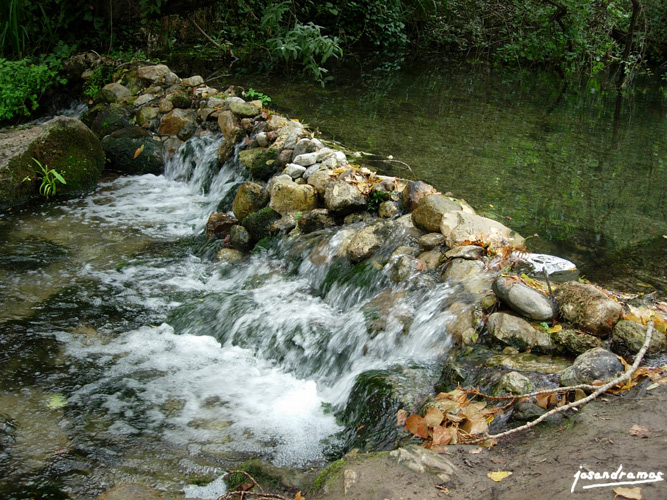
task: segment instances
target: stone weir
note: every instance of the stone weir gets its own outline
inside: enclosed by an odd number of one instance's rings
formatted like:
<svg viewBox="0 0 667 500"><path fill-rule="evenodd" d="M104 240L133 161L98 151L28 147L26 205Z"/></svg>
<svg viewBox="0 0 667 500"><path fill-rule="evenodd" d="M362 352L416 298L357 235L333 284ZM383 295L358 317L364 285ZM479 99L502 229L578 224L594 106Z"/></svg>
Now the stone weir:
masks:
<svg viewBox="0 0 667 500"><path fill-rule="evenodd" d="M432 282L446 282L457 289L456 299L447 304L450 319L444 325L456 345L432 393L476 385L496 394L523 394L546 382L565 386L609 380L625 369L618 355L631 356L641 348L649 319L657 324L649 355L664 354L666 303L644 304L639 297L607 291L580 279L574 264L557 257L526 252L524 238L500 222L478 215L470 205L419 181L381 175L364 166L364 155L319 138L302 123L267 110L259 100L246 101L231 88L221 91L208 86L200 76L181 79L165 65L125 69L115 82L104 87L82 119L101 140L110 169L130 173L161 172L166 158L191 136L206 131L221 132L224 138L219 149L219 164L239 161L250 179L237 189L230 211L211 214L206 229L208 238L219 240L218 260L231 264L273 238L296 238L309 233L334 231L343 236L335 257L381 269L397 284L421 275L430 276ZM402 434L395 432L395 412L408 398L388 374L379 384L374 376L360 376L343 416L352 434L351 445L367 449L395 447ZM379 404L389 415L370 415L363 406L377 400L378 386L390 404ZM534 401L525 403L517 420L545 412ZM418 413L422 400L405 409ZM396 436L396 440L375 439L388 434ZM310 259L317 263L317 248Z"/></svg>

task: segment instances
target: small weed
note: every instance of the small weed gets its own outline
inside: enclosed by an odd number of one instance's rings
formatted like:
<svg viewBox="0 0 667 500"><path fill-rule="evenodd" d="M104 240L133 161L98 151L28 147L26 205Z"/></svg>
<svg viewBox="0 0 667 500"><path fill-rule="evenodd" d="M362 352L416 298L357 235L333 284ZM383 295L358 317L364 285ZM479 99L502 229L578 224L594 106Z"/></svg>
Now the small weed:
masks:
<svg viewBox="0 0 667 500"><path fill-rule="evenodd" d="M41 180L41 184L38 192L47 199L52 195L55 195L57 190L57 183L59 182L65 186L66 182L62 175L54 169L50 169L46 166L42 165L36 158L32 158L39 168L35 169L35 173ZM23 180L23 182L31 182L32 180L31 176L26 176Z"/></svg>
<svg viewBox="0 0 667 500"><path fill-rule="evenodd" d="M244 94L245 98L252 100L258 100L262 102L262 106L266 107L270 103L272 102L272 98L267 95L257 91L250 87Z"/></svg>

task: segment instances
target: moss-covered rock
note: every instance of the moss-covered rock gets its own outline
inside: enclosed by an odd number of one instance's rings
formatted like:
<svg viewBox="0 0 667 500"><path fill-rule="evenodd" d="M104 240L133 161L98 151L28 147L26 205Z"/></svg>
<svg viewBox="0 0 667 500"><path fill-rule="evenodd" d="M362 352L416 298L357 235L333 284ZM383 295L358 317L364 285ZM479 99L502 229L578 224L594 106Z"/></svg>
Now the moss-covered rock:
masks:
<svg viewBox="0 0 667 500"><path fill-rule="evenodd" d="M130 126L114 132L102 139L102 145L109 161L108 169L130 174L161 173L164 167L163 148L162 143L154 140L148 131L136 126Z"/></svg>
<svg viewBox="0 0 667 500"><path fill-rule="evenodd" d="M239 161L249 171L251 178L263 181L267 180L276 173L275 161L279 152L274 149L253 148L248 150L241 151L239 154Z"/></svg>
<svg viewBox="0 0 667 500"><path fill-rule="evenodd" d="M396 366L386 370L374 370L362 373L357 378L341 418L346 426L345 436L347 443L346 448L359 448L366 451L377 451L395 448L401 436L401 428L396 425L396 414L399 409L404 409L409 412L416 412L424 402L426 395L432 392L434 379L431 373L422 368L412 368L404 366Z"/></svg>
<svg viewBox="0 0 667 500"><path fill-rule="evenodd" d="M281 218L281 215L269 207L266 207L249 215L243 219L241 224L248 232L252 241L256 243L264 238L268 238L271 237L270 227L272 223Z"/></svg>
<svg viewBox="0 0 667 500"><path fill-rule="evenodd" d="M101 104L92 108L82 116L82 120L93 132L100 139L113 132L122 128L129 126L132 115L131 110L123 105L114 103L108 106Z"/></svg>
<svg viewBox="0 0 667 500"><path fill-rule="evenodd" d="M39 168L33 159L37 160L47 169L53 169L63 176L67 184L56 183L57 196L82 194L95 188L104 167L104 153L97 137L79 120L66 117L58 117L43 124L24 130L14 130L0 135L0 208L4 209L27 201L41 198L39 191L41 180ZM24 181L25 177L30 177L31 181Z"/></svg>

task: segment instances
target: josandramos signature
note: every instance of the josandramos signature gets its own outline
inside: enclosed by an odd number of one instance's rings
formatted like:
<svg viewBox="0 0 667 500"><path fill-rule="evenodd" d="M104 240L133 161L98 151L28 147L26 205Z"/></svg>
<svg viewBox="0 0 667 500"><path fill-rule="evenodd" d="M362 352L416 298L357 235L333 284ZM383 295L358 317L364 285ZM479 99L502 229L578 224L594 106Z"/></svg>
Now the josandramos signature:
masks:
<svg viewBox="0 0 667 500"><path fill-rule="evenodd" d="M621 464L616 471L612 472L607 471L597 472L588 470L584 471L582 470L584 466L580 464L580 470L575 473L571 491L573 493L579 481L596 481L595 483L589 484L582 484L580 488L585 489L603 487L625 485L632 485L664 481L662 472L624 471Z"/></svg>

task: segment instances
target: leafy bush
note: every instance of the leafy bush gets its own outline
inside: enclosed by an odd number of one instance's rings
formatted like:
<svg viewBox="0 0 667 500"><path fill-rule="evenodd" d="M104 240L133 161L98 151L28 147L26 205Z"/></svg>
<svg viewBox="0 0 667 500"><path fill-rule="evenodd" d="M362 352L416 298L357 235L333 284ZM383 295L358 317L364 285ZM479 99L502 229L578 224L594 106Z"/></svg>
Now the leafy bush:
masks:
<svg viewBox="0 0 667 500"><path fill-rule="evenodd" d="M58 64L51 60L40 63L33 63L27 59L12 61L0 58L0 121L7 121L19 116L28 116L37 109L41 97L48 89L56 85L65 84L66 80L58 76Z"/></svg>

